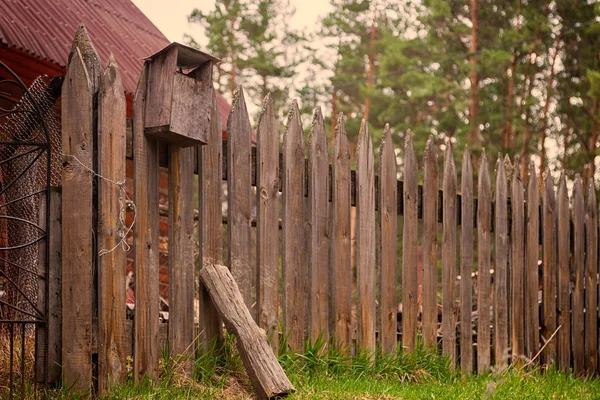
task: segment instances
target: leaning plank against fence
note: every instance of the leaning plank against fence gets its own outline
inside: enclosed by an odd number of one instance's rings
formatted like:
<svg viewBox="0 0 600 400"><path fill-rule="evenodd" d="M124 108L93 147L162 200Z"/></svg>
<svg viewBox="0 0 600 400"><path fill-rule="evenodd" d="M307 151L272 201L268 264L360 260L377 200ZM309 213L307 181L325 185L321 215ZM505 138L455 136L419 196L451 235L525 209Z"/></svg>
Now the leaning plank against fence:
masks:
<svg viewBox="0 0 600 400"><path fill-rule="evenodd" d="M423 302L423 337L424 345L429 348L437 348L438 316L437 298L438 288L438 257L437 252L438 232L437 228L438 222L438 163L435 143L430 135L426 144L424 159L423 200L423 286L422 292Z"/></svg>
<svg viewBox="0 0 600 400"><path fill-rule="evenodd" d="M383 138L379 152L379 187L380 191L379 198L379 253L380 267L379 286L380 294L379 311L380 321L379 325L380 339L380 344L383 352L391 353L397 349L397 297L396 293L397 281L397 172L397 164L389 125L385 126Z"/></svg>
<svg viewBox="0 0 600 400"><path fill-rule="evenodd" d="M345 353L350 352L351 338L350 328L351 318L352 268L350 250L350 195L351 184L349 146L345 128L345 117L341 113L337 120L333 148L332 171L332 200L330 226L330 269L331 307L330 324L332 337L336 345Z"/></svg>
<svg viewBox="0 0 600 400"><path fill-rule="evenodd" d="M251 176L251 135L252 131L242 88L238 86L233 100L227 128L228 138L227 164L228 170L227 182L228 196L228 226L229 260L228 264L235 279L242 293L244 300L252 315L256 316L253 307L253 280L251 262Z"/></svg>
<svg viewBox="0 0 600 400"><path fill-rule="evenodd" d="M357 180L356 184L357 190L356 200L357 214L357 270L358 304L357 317L358 326L357 345L360 350L365 350L374 355L376 340L375 334L376 324L376 314L375 291L376 275L375 252L376 243L375 238L375 181L373 147L366 120L362 120L357 147Z"/></svg>
<svg viewBox="0 0 600 400"><path fill-rule="evenodd" d="M512 283L511 288L512 292L511 296L512 300L511 317L511 331L512 355L514 360L524 355L524 308L525 304L524 299L524 233L524 189L520 174L519 161L517 157L514 164L513 178L511 183L512 187L511 205L512 207L512 230L511 234L512 252Z"/></svg>
<svg viewBox="0 0 600 400"><path fill-rule="evenodd" d="M443 226L442 249L442 330L443 338L442 340L443 354L449 356L453 365L455 364L455 317L454 313L455 303L456 256L456 225L457 213L456 204L457 180L452 145L448 141L444 163L443 188Z"/></svg>
<svg viewBox="0 0 600 400"><path fill-rule="evenodd" d="M473 243L473 224L474 220L473 209L473 171L470 153L466 147L463 154L461 177L461 242L460 299L460 354L461 370L468 374L472 372L473 366L472 325L472 297ZM489 337L483 335L482 340L479 345L486 348L481 350L489 349ZM485 318L481 323L485 326ZM483 216L488 221L489 216ZM487 180L489 190L489 176ZM489 236L485 239L489 241Z"/></svg>
<svg viewBox="0 0 600 400"><path fill-rule="evenodd" d="M569 371L571 362L571 352L570 341L571 341L570 306L570 233L569 202L567 192L566 179L563 171L559 183L557 196L558 220L558 273L557 306L558 320L560 328L558 333L557 350L558 362L559 368L563 371Z"/></svg>
<svg viewBox="0 0 600 400"><path fill-rule="evenodd" d="M159 221L158 144L155 139L147 137L144 133L145 113L155 111L146 109L147 63L142 70L133 102L134 201L136 205L136 222L134 226L134 270L136 285L136 315L134 321L134 352L133 374L135 382L139 382L147 377L153 380L158 379L158 372L159 350L158 345L159 321L156 317L159 312L159 302L155 300L159 297Z"/></svg>
<svg viewBox="0 0 600 400"><path fill-rule="evenodd" d="M499 155L496 166L495 189L495 235L494 240L495 261L494 268L495 272L494 291L494 328L495 330L494 341L496 360L495 364L498 371L502 371L507 368L509 356L508 339L508 261L508 227L507 186L505 164L501 156ZM487 166L480 166L480 175L486 173ZM485 296L480 284L478 286L479 296ZM482 207L481 193L478 207ZM485 298L479 301L486 301Z"/></svg>
<svg viewBox="0 0 600 400"><path fill-rule="evenodd" d="M587 373L592 374L596 372L598 357L598 331L597 327L598 319L597 309L598 293L597 281L598 265L598 230L597 207L595 188L593 180L588 187L585 221L586 235L586 269L585 273L586 279L586 298L585 345L586 363L585 365Z"/></svg>
<svg viewBox="0 0 600 400"><path fill-rule="evenodd" d="M274 351L278 350L279 268L278 252L279 248L279 204L278 200L279 188L279 139L273 101L269 93L264 101L258 124L257 135L257 231L258 291L257 295L258 321L259 326L265 330Z"/></svg>
<svg viewBox="0 0 600 400"><path fill-rule="evenodd" d="M574 277L574 282L572 298L572 337L571 341L572 345L573 369L575 373L580 374L585 370L584 342L584 274L585 270L584 221L584 209L583 188L580 176L577 174L574 184L572 199L572 210L573 236L572 273Z"/></svg>
<svg viewBox="0 0 600 400"><path fill-rule="evenodd" d="M539 242L539 194L538 179L533 161L531 161L529 167L529 179L527 187L527 221L525 225L527 229L526 240L526 260L524 277L525 303L525 314L524 318L525 328L525 334L526 354L529 359L533 359L539 348L539 280L538 276Z"/></svg>
<svg viewBox="0 0 600 400"><path fill-rule="evenodd" d="M101 82L98 104L98 170L100 175L105 178L98 181L98 228L97 237L99 250L103 253L99 258L98 273L99 342L98 351L98 396L106 395L113 388L124 383L126 375L125 332L125 317L126 265L125 252L120 245L121 240L125 240L125 216L126 198L124 182L125 174L126 99L118 70L112 54ZM119 187L113 182L122 182Z"/></svg>
<svg viewBox="0 0 600 400"><path fill-rule="evenodd" d="M491 265L490 261L491 233L491 189L488 164L486 155L484 151L481 157L478 185L478 222L477 226L478 236L477 245L478 261L478 332L477 336L478 372L483 373L489 371L491 362L490 358L490 333L491 317L490 312L491 300L490 295L491 291L490 272ZM463 224L461 228L463 231L468 227Z"/></svg>
<svg viewBox="0 0 600 400"><path fill-rule="evenodd" d="M326 344L329 338L328 329L329 285L328 263L329 259L328 220L328 172L329 165L326 133L322 114L319 107L314 112L309 138L308 177L308 215L310 231L310 237L308 253L309 257L309 314L310 338L313 343L320 337Z"/></svg>
<svg viewBox="0 0 600 400"><path fill-rule="evenodd" d="M305 181L304 177L305 165L303 132L297 102L294 100L288 119L284 137L283 188L283 273L284 295L284 334L289 336L288 343L293 351L302 352L304 347L304 332L306 313L307 295L306 297L307 272L305 244L304 185Z"/></svg>
<svg viewBox="0 0 600 400"><path fill-rule="evenodd" d="M91 83L79 48L75 47L71 57L62 89L62 140L63 146L62 209L70 211L64 213L62 231L62 292L63 314L69 317L63 319L62 374L64 384L76 391L91 392L92 368L91 362L92 310L92 265L94 257L92 253L92 174L85 169L92 166L93 156L93 118L92 101L93 93Z"/></svg>
<svg viewBox="0 0 600 400"><path fill-rule="evenodd" d="M556 300L557 248L557 214L555 194L553 181L549 169L546 169L545 174L542 205L543 271L542 288L542 330L541 335L546 342L556 329L557 318L556 311ZM555 363L556 357L556 337L544 346L546 346L542 356L542 362L549 364Z"/></svg>
<svg viewBox="0 0 600 400"><path fill-rule="evenodd" d="M408 134L405 144L404 183L403 200L404 208L403 213L404 217L403 224L403 241L402 290L402 348L412 350L416 348L418 298L418 266L417 243L418 213L418 165L413 145L412 137Z"/></svg>

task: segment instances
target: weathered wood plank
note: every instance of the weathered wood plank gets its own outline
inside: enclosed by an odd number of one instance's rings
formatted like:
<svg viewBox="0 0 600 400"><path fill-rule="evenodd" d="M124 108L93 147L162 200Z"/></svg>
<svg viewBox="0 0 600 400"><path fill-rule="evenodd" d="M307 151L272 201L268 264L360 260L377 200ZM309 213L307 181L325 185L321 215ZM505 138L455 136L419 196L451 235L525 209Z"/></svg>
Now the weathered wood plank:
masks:
<svg viewBox="0 0 600 400"><path fill-rule="evenodd" d="M278 341L279 277L279 261L278 256L279 244L279 203L278 199L279 191L279 139L276 119L272 99L269 94L263 103L262 111L259 119L257 133L258 140L257 147L257 200L258 210L257 217L258 291L257 295L258 323L261 328L265 329L273 350L277 352L279 345Z"/></svg>
<svg viewBox="0 0 600 400"><path fill-rule="evenodd" d="M569 203L565 176L563 171L559 183L557 196L558 220L558 262L557 305L558 321L560 328L557 339L557 359L560 370L567 371L570 369L571 361L571 349L570 345L571 337L570 304L570 232Z"/></svg>
<svg viewBox="0 0 600 400"><path fill-rule="evenodd" d="M308 180L308 218L310 227L309 258L309 313L310 339L314 344L320 336L324 344L329 340L328 318L329 296L329 284L328 263L329 259L328 220L328 176L327 172L329 165L327 143L324 121L320 108L317 108L314 113L309 138L309 151L307 176ZM275 148L274 161L276 153Z"/></svg>
<svg viewBox="0 0 600 400"><path fill-rule="evenodd" d="M512 208L512 219L511 242L512 251L511 276L512 283L511 286L511 334L512 354L513 360L521 358L525 355L525 351L524 342L525 338L524 331L524 309L525 305L524 294L524 266L525 248L524 244L525 240L524 223L524 189L520 174L519 162L518 157L515 161L515 166L513 171L511 204Z"/></svg>
<svg viewBox="0 0 600 400"><path fill-rule="evenodd" d="M404 207L403 236L402 292L402 348L412 350L416 348L418 300L418 276L417 241L418 219L418 165L411 136L407 135L404 152L404 170L403 203Z"/></svg>
<svg viewBox="0 0 600 400"><path fill-rule="evenodd" d="M491 339L490 335L491 315L490 311L491 301L490 295L491 291L490 272L491 264L490 260L491 246L491 189L487 157L484 151L481 157L478 184L478 215L477 222L478 238L477 242L478 262L478 328L477 337L478 373L484 373L489 371L491 362L490 352L490 347ZM462 232L466 229L463 221ZM463 278L461 275L461 282Z"/></svg>
<svg viewBox="0 0 600 400"><path fill-rule="evenodd" d="M443 186L443 217L442 258L442 330L443 338L442 342L443 354L450 357L453 366L456 362L455 345L455 290L456 268L456 227L457 213L456 202L457 180L452 145L448 141L444 163Z"/></svg>
<svg viewBox="0 0 600 400"><path fill-rule="evenodd" d="M199 195L199 214L200 258L202 266L214 263L222 263L223 257L222 243L223 237L222 228L222 130L215 90L210 92L212 112L207 137L208 142L206 146L199 146L198 151ZM210 346L214 344L219 348L223 333L221 321L206 289L200 283L199 288L199 320L200 334L199 341L201 346Z"/></svg>
<svg viewBox="0 0 600 400"><path fill-rule="evenodd" d="M103 396L124 382L126 377L125 330L124 324L125 320L126 286L126 255L120 244L125 238L125 219L126 197L124 185L126 175L125 168L126 99L119 72L113 56L111 54L101 82L98 103L98 171L101 176L111 180L98 179L98 229L97 233L98 247L101 253L98 266L98 309L99 320L98 371L98 395ZM113 182L123 182L122 186L118 186Z"/></svg>
<svg viewBox="0 0 600 400"><path fill-rule="evenodd" d="M158 207L159 203L158 144L155 139L147 137L144 133L144 124L146 108L147 65L143 66L133 102L134 168L134 201L136 205L136 222L134 226L134 270L136 285L136 315L134 321L134 351L133 374L135 382L140 382L146 377L154 380L158 379L159 346L158 341L159 321L156 317L159 312L159 302L155 300L159 297L159 222Z"/></svg>
<svg viewBox="0 0 600 400"><path fill-rule="evenodd" d="M251 314L255 316L254 301L253 279L252 268L247 267L251 264L251 211L252 207L251 184L251 138L252 132L242 88L238 87L236 91L228 121L228 143L227 162L228 174L227 179L228 201L228 232L229 254L228 264L245 300L247 307L251 310Z"/></svg>
<svg viewBox="0 0 600 400"><path fill-rule="evenodd" d="M365 350L374 356L376 341L376 300L375 296L376 270L375 250L376 246L375 235L375 179L373 145L368 130L367 120L362 120L361 127L356 151L357 159L357 260L358 309L357 314L358 326L357 345L360 350Z"/></svg>
<svg viewBox="0 0 600 400"><path fill-rule="evenodd" d="M293 351L300 352L304 350L304 331L306 314L307 294L307 267L305 245L304 178L305 168L304 142L303 133L297 102L293 101L288 118L284 139L283 207L283 272L284 294L284 334L289 335L288 343Z"/></svg>
<svg viewBox="0 0 600 400"><path fill-rule="evenodd" d="M539 350L539 271L538 263L539 257L539 207L540 203L539 198L539 194L538 179L533 161L529 163L529 179L527 189L527 220L525 225L527 230L526 246L526 260L524 278L525 302L524 316L525 330L525 353L528 359L532 359Z"/></svg>
<svg viewBox="0 0 600 400"><path fill-rule="evenodd" d="M330 225L330 233L331 237L330 246L330 271L331 303L330 330L334 343L345 353L350 352L351 338L350 326L351 320L352 268L351 262L350 245L350 199L351 184L350 179L350 156L348 140L346 135L344 114L339 114L337 121L333 146L332 171L332 199Z"/></svg>
<svg viewBox="0 0 600 400"><path fill-rule="evenodd" d="M194 153L195 148L182 148L176 145L169 145L169 333L169 349L171 357L180 372L190 376L192 372L192 363L187 359L194 355L194 294L195 290L194 233L193 211L194 207L193 178L193 170L195 162Z"/></svg>
<svg viewBox="0 0 600 400"><path fill-rule="evenodd" d="M245 304L238 287L232 275L226 267L221 265L206 265L200 272L201 278L224 321L227 329L237 337L237 347L258 399L270 399L283 398L295 390L278 361L270 346L264 331L258 327Z"/></svg>
<svg viewBox="0 0 600 400"><path fill-rule="evenodd" d="M379 304L380 328L380 342L383 353L393 353L397 348L397 285L398 281L397 272L397 226L398 222L397 213L397 163L389 125L385 126L383 138L379 152L379 186L380 190L379 201L379 255L380 265L379 286L380 300ZM434 187L435 193L433 197L437 194L437 188ZM433 214L435 212L435 204Z"/></svg>
<svg viewBox="0 0 600 400"><path fill-rule="evenodd" d="M508 187L504 160L499 154L496 166L495 189L495 233L494 244L495 253L494 276L494 322L495 342L494 340L496 360L495 364L498 371L502 371L506 369L508 365L509 355L509 328L508 323L509 319L508 298L508 267L509 257L508 234L508 218L507 195ZM485 302L487 297L479 284L478 296L485 296L481 301ZM480 176L486 172L487 168L480 167ZM479 207L482 207L482 201L480 197L479 202Z"/></svg>
<svg viewBox="0 0 600 400"><path fill-rule="evenodd" d="M462 373L471 374L473 367L472 324L472 294L473 290L472 283L473 259L473 223L474 219L473 202L473 170L471 157L467 147L463 153L461 177L461 242L460 253L461 257L460 282L460 360ZM489 231L485 231L486 222L490 220L489 215L481 214L483 222L479 232L483 231L485 237L479 237L478 243L489 241ZM480 337L478 349L485 354L485 350L489 348L489 333L486 342L485 329ZM488 186L482 190L488 193L479 192L480 201L489 203L489 176L486 176L487 182L483 183ZM486 326L484 317L481 321L482 328ZM485 208L487 204L480 204L480 209ZM481 160L486 158L484 152ZM485 304L478 303L484 308Z"/></svg>
<svg viewBox="0 0 600 400"><path fill-rule="evenodd" d="M92 186L93 174L86 169L93 166L93 113L92 106L93 88L79 48L75 46L62 88L62 141L63 145L62 202L62 209L70 211L63 214L62 227L62 293L63 315L69 316L63 320L62 335L62 369L63 383L77 392L91 392L92 371L91 356L92 321L92 266L94 259L92 252Z"/></svg>
<svg viewBox="0 0 600 400"><path fill-rule="evenodd" d="M584 338L584 310L585 300L584 293L585 253L584 210L583 188L580 176L577 174L573 187L572 204L573 238L572 273L574 277L574 284L572 298L572 336L571 340L572 346L573 368L574 372L578 374L583 373L585 369Z"/></svg>
<svg viewBox="0 0 600 400"><path fill-rule="evenodd" d="M557 229L557 216L556 201L553 181L549 169L546 169L545 174L543 197L543 215L542 219L543 239L543 270L542 293L542 335L544 340L547 341L557 328L556 302L557 288L557 238L558 234ZM546 344L542 357L542 361L546 364L553 364L556 360L556 354L557 344L556 338Z"/></svg>
<svg viewBox="0 0 600 400"><path fill-rule="evenodd" d="M598 229L597 206L595 188L593 180L588 186L585 221L586 235L586 269L585 273L586 279L586 299L585 307L586 311L585 330L585 347L586 363L585 365L587 373L592 374L596 372L598 361L598 331L597 327L598 319L597 309L598 295L598 284L597 280L598 266Z"/></svg>
<svg viewBox="0 0 600 400"><path fill-rule="evenodd" d="M438 233L437 229L438 219L438 163L435 143L430 135L426 144L424 159L423 200L423 281L422 287L423 309L423 340L425 346L432 349L437 347L438 315L437 299L438 287L438 271L437 259Z"/></svg>

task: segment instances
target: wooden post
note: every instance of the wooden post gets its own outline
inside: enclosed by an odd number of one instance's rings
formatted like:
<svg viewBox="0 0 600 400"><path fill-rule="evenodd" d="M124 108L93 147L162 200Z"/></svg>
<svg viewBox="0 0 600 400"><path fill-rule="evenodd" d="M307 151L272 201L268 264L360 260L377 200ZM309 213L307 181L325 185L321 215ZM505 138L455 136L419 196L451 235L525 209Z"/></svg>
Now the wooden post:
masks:
<svg viewBox="0 0 600 400"><path fill-rule="evenodd" d="M98 112L98 171L101 177L98 181L98 215L97 248L105 254L100 254L98 268L98 296L99 335L98 358L98 396L104 396L113 388L125 382L126 372L125 334L126 266L125 252L120 245L125 233L126 196L125 192L126 102L120 76L112 54L103 77L99 91ZM123 182L120 187L115 182Z"/></svg>
<svg viewBox="0 0 600 400"><path fill-rule="evenodd" d="M472 320L472 294L473 290L472 283L473 259L473 224L474 220L473 209L473 171L471 157L467 147L464 147L461 176L461 242L460 253L461 257L460 304L460 348L461 370L467 374L471 374L473 367ZM488 333L486 341L485 330L481 343L478 339L478 349L484 352L489 349L490 338ZM487 326L489 331L489 312L483 308L487 318L480 319L481 326ZM483 215L484 219L483 225L484 229L489 220L490 215ZM486 236L483 241L489 241L489 230L483 232ZM487 180L486 184L489 198L489 176L486 176ZM481 160L486 158L484 152ZM488 247L488 259L489 257L489 245Z"/></svg>
<svg viewBox="0 0 600 400"><path fill-rule="evenodd" d="M543 305L542 312L542 321L543 325L542 334L546 342L557 328L557 316L556 312L557 308L556 298L557 292L557 222L557 212L555 194L553 181L548 167L545 172L546 176L544 181L542 226L543 230L543 267L542 300ZM557 338L554 338L546 347L542 355L542 361L548 365L554 363L556 360Z"/></svg>
<svg viewBox="0 0 600 400"><path fill-rule="evenodd" d="M586 279L586 301L585 306L586 310L585 331L585 344L586 370L588 374L595 374L598 363L598 331L597 327L598 317L597 311L598 291L597 281L598 265L598 229L597 206L595 189L595 185L593 181L589 183L588 189L585 220L586 236L587 241L586 246L586 269L585 273Z"/></svg>
<svg viewBox="0 0 600 400"><path fill-rule="evenodd" d="M340 113L337 120L335 136L333 145L332 168L332 199L331 212L330 270L331 304L330 323L332 336L335 344L345 353L349 354L351 343L351 334L350 330L351 318L352 272L350 245L350 196L351 184L349 147L345 129L345 116Z"/></svg>
<svg viewBox="0 0 600 400"><path fill-rule="evenodd" d="M584 305L585 301L584 292L585 253L584 220L584 203L582 182L578 173L575 180L573 189L572 202L573 241L572 266L571 270L574 277L573 295L572 302L572 336L571 341L572 345L573 369L576 374L581 374L585 371L584 341Z"/></svg>
<svg viewBox="0 0 600 400"><path fill-rule="evenodd" d="M517 158L516 160L513 174L511 203L512 209L512 230L511 234L512 252L512 276L511 295L512 301L511 318L512 356L514 362L524 355L524 309L525 305L524 296L524 244L525 240L524 223L524 192L523 185L520 174L519 161Z"/></svg>
<svg viewBox="0 0 600 400"><path fill-rule="evenodd" d="M529 167L529 178L527 190L527 213L526 264L524 272L525 308L525 315L524 319L525 327L525 348L528 359L532 359L538 351L539 347L539 268L538 264L539 256L539 194L538 179L533 161L531 161Z"/></svg>
<svg viewBox="0 0 600 400"><path fill-rule="evenodd" d="M157 112L146 108L147 71L148 65L144 64L137 87L133 103L134 200L137 214L134 229L134 271L136 284L135 297L134 342L134 353L133 374L135 382L139 382L147 377L153 380L158 380L159 348L158 344L159 320L159 216L158 212L159 198L158 155L158 144L156 139L147 137L144 133L145 112Z"/></svg>
<svg viewBox="0 0 600 400"><path fill-rule="evenodd" d="M221 265L205 265L200 272L200 276L224 322L227 329L237 337L237 347L258 399L271 399L282 398L295 391L295 389L285 374L270 346L264 331L258 327L245 304L238 287L232 275L226 267Z"/></svg>
<svg viewBox="0 0 600 400"><path fill-rule="evenodd" d="M308 216L310 223L309 261L308 265L309 271L309 311L310 340L314 344L320 337L325 346L329 340L328 317L329 300L328 263L329 259L328 220L328 173L328 157L327 142L324 123L320 108L314 111L313 120L309 136L308 179Z"/></svg>
<svg viewBox="0 0 600 400"><path fill-rule="evenodd" d="M456 192L457 182L452 145L448 140L444 164L443 189L443 227L442 250L442 323L443 345L443 354L450 357L452 364L455 365L455 318L454 314L455 300L456 256L456 218L457 213L456 206Z"/></svg>
<svg viewBox="0 0 600 400"><path fill-rule="evenodd" d="M509 320L508 297L508 261L509 263L508 230L507 179L504 160L499 154L496 166L495 191L495 203L494 246L495 262L494 267L495 271L494 290L494 314L495 346L496 368L500 371L504 371L508 366L509 354L509 333L508 324ZM485 297L481 301L485 302L488 297L482 290L478 284L479 296ZM487 165L480 167L480 176L486 173L487 169ZM479 207L482 207L481 193L479 195Z"/></svg>
<svg viewBox="0 0 600 400"><path fill-rule="evenodd" d="M304 184L305 161L303 132L297 102L294 101L288 117L286 131L284 136L283 185L283 251L284 315L284 335L289 335L288 341L291 349L296 352L304 352L304 333L307 298L306 286L307 282L307 269L305 245Z"/></svg>
<svg viewBox="0 0 600 400"><path fill-rule="evenodd" d="M558 219L558 260L557 307L558 321L560 328L557 339L558 351L557 349L558 365L561 371L565 372L570 370L571 362L571 350L570 287L571 283L570 274L570 232L569 203L565 175L563 171L559 183L557 197Z"/></svg>
<svg viewBox="0 0 600 400"><path fill-rule="evenodd" d="M384 127L384 135L379 152L379 219L380 223L379 238L379 255L380 267L379 286L380 300L379 304L380 328L380 343L382 351L386 353L392 353L396 351L398 342L397 335L397 285L398 281L397 272L397 227L398 223L397 212L397 164L389 124Z"/></svg>
<svg viewBox="0 0 600 400"><path fill-rule="evenodd" d="M488 163L485 152L483 152L479 165L477 230L478 234L477 245L478 269L478 321L477 344L477 366L479 374L489 371L491 362L490 351L491 334L490 330L491 320L490 308L491 304L491 285L490 272L491 264L490 259L491 249L491 224L492 220L491 205L491 190ZM506 182L502 183L502 176L499 176L500 180L496 187L504 185L504 193L502 193L502 187L498 188L501 193L497 193L497 200L503 203L497 212L497 217L502 225L502 218L506 222ZM505 295L504 302L506 298L506 265L500 265L499 282L497 282L499 291ZM502 299L497 299L497 303L500 307L500 312L497 316L500 321L506 317L506 309L502 312ZM506 241L506 227L500 226L500 235L504 235L504 241ZM502 240L502 236L498 237L498 232L496 232L497 240ZM462 230L467 228L463 223ZM501 330L501 334L506 333Z"/></svg>

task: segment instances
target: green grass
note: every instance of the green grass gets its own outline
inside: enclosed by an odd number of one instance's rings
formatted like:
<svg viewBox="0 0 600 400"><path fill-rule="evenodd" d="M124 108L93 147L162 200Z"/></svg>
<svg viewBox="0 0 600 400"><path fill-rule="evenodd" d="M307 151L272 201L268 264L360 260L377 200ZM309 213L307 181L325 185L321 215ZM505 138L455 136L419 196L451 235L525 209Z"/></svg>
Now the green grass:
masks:
<svg viewBox="0 0 600 400"><path fill-rule="evenodd" d="M389 355L363 353L351 358L345 356L337 349L330 347L326 349L320 340L313 344L307 344L305 353L301 355L283 351L278 358L297 390L289 399L520 399L600 399L600 379L581 379L569 374L560 373L553 369L549 370L514 368L501 374L466 377L454 370L447 359L420 348L414 352ZM208 347L196 358L193 379L183 378L177 373L181 360L168 360L166 349L161 364L161 379L154 383L147 381L135 385L130 382L106 399L242 399L253 398L253 392L231 336L227 336L221 351L215 351L214 344ZM65 399L78 399L64 388L48 393L48 398Z"/></svg>

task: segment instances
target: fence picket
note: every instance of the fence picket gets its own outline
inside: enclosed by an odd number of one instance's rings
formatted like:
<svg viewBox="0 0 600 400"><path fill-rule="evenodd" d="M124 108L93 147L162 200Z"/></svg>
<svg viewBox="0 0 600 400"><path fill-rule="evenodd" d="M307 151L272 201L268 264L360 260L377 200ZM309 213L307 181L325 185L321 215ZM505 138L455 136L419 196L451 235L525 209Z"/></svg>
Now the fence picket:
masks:
<svg viewBox="0 0 600 400"><path fill-rule="evenodd" d="M332 194L330 242L330 276L331 300L330 329L335 344L345 353L350 353L351 337L350 327L351 318L352 270L350 248L350 191L351 187L350 172L350 159L349 146L345 128L345 117L341 112L337 119L335 135L333 143L332 170Z"/></svg>
<svg viewBox="0 0 600 400"><path fill-rule="evenodd" d="M524 253L525 247L523 238L525 238L524 234L524 189L520 174L519 162L518 157L515 161L513 170L511 203L512 213L511 248L512 246L511 281L511 334L512 352L513 360L520 358L524 355L524 309L525 305L524 298Z"/></svg>
<svg viewBox="0 0 600 400"><path fill-rule="evenodd" d="M279 139L276 119L271 96L268 94L264 101L258 124L257 135L257 254L258 267L257 292L258 325L266 331L274 352L278 350L279 341L278 332L279 261L278 257L279 243L279 204L278 200L279 188Z"/></svg>
<svg viewBox="0 0 600 400"><path fill-rule="evenodd" d="M473 242L473 224L474 220L473 211L473 171L470 153L466 147L463 154L461 177L461 240L460 255L461 259L460 276L460 353L461 370L468 374L472 372L473 366L472 325L472 296ZM489 349L489 333L486 339L485 333L480 344L487 349ZM483 197L483 201L489 201L489 175L487 178L487 198ZM489 231L483 231L486 236L483 240L489 242ZM489 215L483 215L484 220L489 221ZM482 325L485 325L485 319L482 319ZM485 153L483 153L482 160L485 160ZM483 222L484 226L487 222ZM479 232L483 232L480 228Z"/></svg>
<svg viewBox="0 0 600 400"><path fill-rule="evenodd" d="M423 340L426 347L433 349L437 347L438 316L437 297L438 288L437 284L438 278L437 252L438 196L438 163L435 143L430 135L426 144L424 160L423 197L423 280L422 288L423 308L423 329Z"/></svg>
<svg viewBox="0 0 600 400"><path fill-rule="evenodd" d="M598 355L598 332L597 328L598 318L597 310L598 292L597 278L598 268L598 230L597 207L595 188L593 180L588 186L585 221L586 235L586 269L585 273L586 279L586 299L585 307L586 311L585 332L585 341L586 369L587 373L592 374L596 372Z"/></svg>
<svg viewBox="0 0 600 400"><path fill-rule="evenodd" d="M98 273L99 344L98 349L98 391L99 397L108 394L110 390L124 382L126 377L125 332L125 314L126 290L125 277L126 265L125 252L119 244L124 227L119 219L122 207L126 207L125 200L119 187L101 178L98 182L98 249L110 251L99 258ZM126 101L121 79L114 59L111 54L101 82L98 104L98 170L100 175L115 181L124 181L126 175L125 171Z"/></svg>
<svg viewBox="0 0 600 400"><path fill-rule="evenodd" d="M366 350L374 356L376 340L375 334L376 324L376 310L375 289L376 275L375 252L376 243L375 238L375 185L374 158L372 140L369 134L367 122L363 119L357 145L357 186L357 270L358 308L357 312L358 324L357 346L361 350Z"/></svg>
<svg viewBox="0 0 600 400"><path fill-rule="evenodd" d="M477 336L478 372L483 373L489 371L491 361L490 352L490 347L491 339L490 335L491 315L490 311L491 301L490 295L491 291L490 272L491 265L490 261L491 255L491 190L488 163L485 152L483 152L481 157L478 184L478 222L477 226L478 232L477 248L478 254L478 331ZM468 227L463 224L461 228L463 231Z"/></svg>
<svg viewBox="0 0 600 400"><path fill-rule="evenodd" d="M548 167L545 172L546 176L544 181L543 204L543 217L542 221L543 235L543 270L542 293L542 325L543 323L542 336L547 341L557 328L556 302L557 286L556 280L557 270L557 216L556 201L553 181ZM556 339L553 340L546 344L546 348L542 354L542 362L549 364L556 362Z"/></svg>
<svg viewBox="0 0 600 400"><path fill-rule="evenodd" d="M584 305L585 301L584 292L585 255L584 216L584 209L583 188L580 176L577 174L574 184L572 199L573 242L572 267L572 271L574 278L573 296L571 309L572 321L572 337L571 341L572 345L573 369L575 373L580 374L584 372L585 368L584 345Z"/></svg>
<svg viewBox="0 0 600 400"><path fill-rule="evenodd" d="M403 205L403 254L402 277L402 347L413 351L416 347L418 300L418 262L417 245L418 215L418 165L413 145L412 136L407 135L405 145Z"/></svg>
<svg viewBox="0 0 600 400"><path fill-rule="evenodd" d="M303 132L297 102L294 100L289 114L284 138L283 211L283 272L284 294L284 334L289 335L288 342L291 349L297 352L303 351L306 307L307 303L307 266L305 252L305 221L304 204L305 164Z"/></svg>
<svg viewBox="0 0 600 400"><path fill-rule="evenodd" d="M509 259L508 234L507 177L504 160L499 154L496 166L495 191L495 243L494 248L495 252L494 275L494 325L495 339L494 343L495 347L495 364L498 370L502 371L507 368L509 356L508 351L509 332L508 325L509 318L508 301L508 265ZM487 297L480 284L478 287L478 295L481 297ZM487 171L487 165L486 168L480 167L480 176ZM479 207L482 207L482 201L480 197L479 202ZM478 217L478 225L480 220Z"/></svg>
<svg viewBox="0 0 600 400"><path fill-rule="evenodd" d="M449 357L454 366L456 361L455 336L455 291L456 269L456 245L457 213L456 203L457 195L457 180L452 145L448 141L444 163L443 190L443 227L442 250L442 332L443 336L442 345L443 354Z"/></svg>
<svg viewBox="0 0 600 400"><path fill-rule="evenodd" d="M525 303L524 314L525 332L525 351L528 358L532 360L539 348L539 280L538 276L539 244L539 205L540 207L539 194L538 179L533 161L529 163L529 179L527 187L527 220L526 225L527 229L526 246L526 260L524 277Z"/></svg>
<svg viewBox="0 0 600 400"><path fill-rule="evenodd" d="M251 264L251 185L251 142L252 128L250 124L242 87L238 87L233 100L227 128L228 140L227 165L228 171L227 183L228 197L228 235L229 257L228 264L232 274L252 315L256 318L253 306L253 280Z"/></svg>
<svg viewBox="0 0 600 400"><path fill-rule="evenodd" d="M557 355L559 368L563 371L569 371L571 362L570 333L571 330L570 317L570 233L569 202L567 193L566 178L563 171L559 183L557 196L558 220L558 260L557 307L558 320L560 328L557 340L558 350Z"/></svg>

